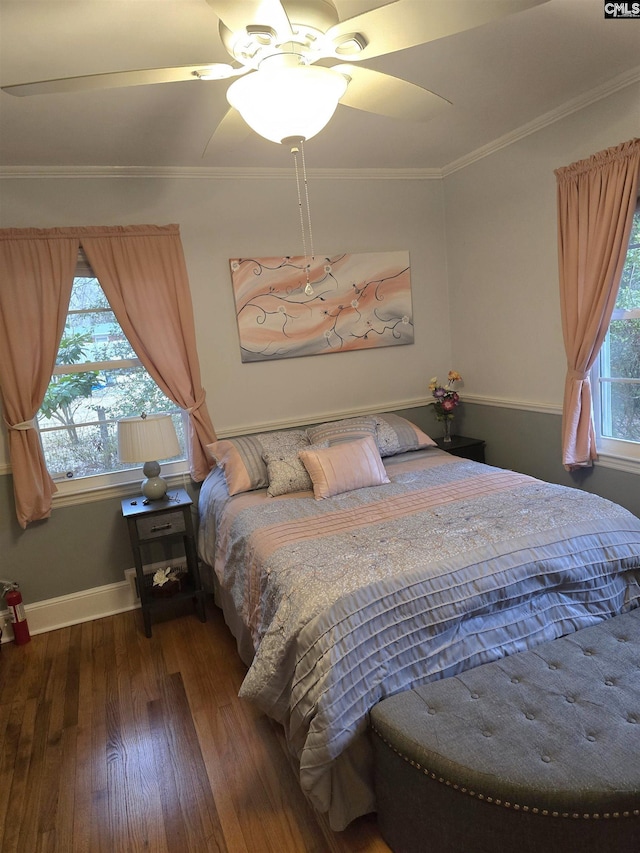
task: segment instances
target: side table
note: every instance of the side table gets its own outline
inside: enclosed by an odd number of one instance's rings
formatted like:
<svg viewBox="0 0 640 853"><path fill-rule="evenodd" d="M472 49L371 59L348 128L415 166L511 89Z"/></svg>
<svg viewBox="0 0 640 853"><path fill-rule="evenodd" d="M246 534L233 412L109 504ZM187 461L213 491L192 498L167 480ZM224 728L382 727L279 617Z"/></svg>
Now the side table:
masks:
<svg viewBox="0 0 640 853"><path fill-rule="evenodd" d="M121 500L122 514L127 521L135 567L146 637L151 637L151 614L153 610L183 599L192 598L201 622L206 621L204 592L200 577L193 524L191 514L192 500L184 489L170 489L164 498L156 501L148 501L142 495ZM155 595L153 585L153 574L144 574L142 556L143 547L166 538L182 540L186 561L186 574L182 577L180 590L169 596Z"/></svg>
<svg viewBox="0 0 640 853"><path fill-rule="evenodd" d="M445 443L442 438L434 439L439 448L459 457L465 458L484 463L485 459L485 442L480 439L454 435L449 443Z"/></svg>

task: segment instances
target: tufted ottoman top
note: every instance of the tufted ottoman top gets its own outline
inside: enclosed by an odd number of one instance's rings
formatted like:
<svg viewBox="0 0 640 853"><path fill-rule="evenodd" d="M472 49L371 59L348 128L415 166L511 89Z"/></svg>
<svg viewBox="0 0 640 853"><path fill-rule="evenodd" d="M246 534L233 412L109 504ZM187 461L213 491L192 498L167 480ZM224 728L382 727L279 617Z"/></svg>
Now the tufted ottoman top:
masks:
<svg viewBox="0 0 640 853"><path fill-rule="evenodd" d="M395 695L379 703L370 713L373 731L402 756L431 777L474 797L514 809L555 816L596 818L640 815L640 608L568 636L436 682Z"/></svg>

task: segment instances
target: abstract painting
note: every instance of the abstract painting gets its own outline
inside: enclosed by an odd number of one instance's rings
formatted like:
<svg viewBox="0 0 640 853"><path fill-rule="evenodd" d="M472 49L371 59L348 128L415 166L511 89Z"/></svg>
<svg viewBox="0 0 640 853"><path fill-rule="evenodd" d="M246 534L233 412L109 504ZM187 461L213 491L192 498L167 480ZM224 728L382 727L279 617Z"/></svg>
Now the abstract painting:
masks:
<svg viewBox="0 0 640 853"><path fill-rule="evenodd" d="M349 351L414 343L409 254L405 251L346 254L311 259L307 275L305 257L236 258L230 260L242 361L251 362Z"/></svg>

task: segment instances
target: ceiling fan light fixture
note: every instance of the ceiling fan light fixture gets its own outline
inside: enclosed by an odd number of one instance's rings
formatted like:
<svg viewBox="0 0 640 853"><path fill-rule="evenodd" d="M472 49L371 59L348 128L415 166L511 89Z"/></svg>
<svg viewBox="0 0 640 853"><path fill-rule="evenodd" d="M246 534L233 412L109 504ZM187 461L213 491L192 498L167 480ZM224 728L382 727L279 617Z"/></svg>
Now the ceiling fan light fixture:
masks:
<svg viewBox="0 0 640 853"><path fill-rule="evenodd" d="M235 81L227 90L227 101L239 112L246 123L258 134L271 141L279 143L292 137L307 140L319 133L328 123L347 88L348 82L344 75L330 68L303 64L298 54L277 54L264 60L257 71Z"/></svg>
<svg viewBox="0 0 640 853"><path fill-rule="evenodd" d="M340 57L355 57L363 51L367 47L368 42L365 36L360 33L351 33L334 40L335 54Z"/></svg>
<svg viewBox="0 0 640 853"><path fill-rule="evenodd" d="M246 30L247 34L257 41L257 43L262 46L268 46L276 43L277 35L276 31L273 28L260 25L247 25Z"/></svg>

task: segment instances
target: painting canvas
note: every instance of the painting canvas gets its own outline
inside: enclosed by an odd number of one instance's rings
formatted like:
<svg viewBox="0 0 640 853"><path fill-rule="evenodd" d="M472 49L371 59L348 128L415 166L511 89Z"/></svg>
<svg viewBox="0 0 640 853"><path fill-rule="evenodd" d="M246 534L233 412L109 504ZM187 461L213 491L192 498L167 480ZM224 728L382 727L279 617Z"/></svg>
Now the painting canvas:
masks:
<svg viewBox="0 0 640 853"><path fill-rule="evenodd" d="M409 253L405 251L376 253L344 254L312 259L307 275L305 257L236 258L230 260L242 361L251 362L349 351L413 343L413 329Z"/></svg>

